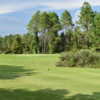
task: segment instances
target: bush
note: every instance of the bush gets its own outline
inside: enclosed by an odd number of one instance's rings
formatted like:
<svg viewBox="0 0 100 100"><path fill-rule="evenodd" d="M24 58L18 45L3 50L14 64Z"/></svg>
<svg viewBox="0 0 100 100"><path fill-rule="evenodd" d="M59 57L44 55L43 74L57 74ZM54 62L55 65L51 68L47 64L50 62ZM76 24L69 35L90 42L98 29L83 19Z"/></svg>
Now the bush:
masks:
<svg viewBox="0 0 100 100"><path fill-rule="evenodd" d="M99 67L100 62L99 64L100 60L100 54L90 50L85 49L81 49L83 50L77 51L64 53L60 58L60 60L57 64L57 66L61 66L65 67L63 66L67 67L65 66L70 67L79 67L77 66L82 67L97 67L98 66Z"/></svg>

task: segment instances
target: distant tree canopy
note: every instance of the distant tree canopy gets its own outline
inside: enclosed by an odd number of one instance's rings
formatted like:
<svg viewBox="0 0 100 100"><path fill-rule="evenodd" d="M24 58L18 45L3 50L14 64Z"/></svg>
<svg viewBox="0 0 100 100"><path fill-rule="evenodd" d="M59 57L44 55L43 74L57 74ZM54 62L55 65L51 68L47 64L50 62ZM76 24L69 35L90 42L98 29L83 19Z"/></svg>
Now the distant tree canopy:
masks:
<svg viewBox="0 0 100 100"><path fill-rule="evenodd" d="M68 50L77 49L89 48L96 47L100 46L100 13L94 12L91 6L88 2L84 2L83 5L80 10L79 20L75 23L73 24L72 16L71 15L69 11L65 10L61 15L62 16L58 16L57 13L53 12L44 12L38 11L34 13L28 25L27 24L28 33L23 35L18 34L16 35L11 35L3 37L0 37L0 53L13 53L18 54L29 53L58 53L63 52Z"/></svg>

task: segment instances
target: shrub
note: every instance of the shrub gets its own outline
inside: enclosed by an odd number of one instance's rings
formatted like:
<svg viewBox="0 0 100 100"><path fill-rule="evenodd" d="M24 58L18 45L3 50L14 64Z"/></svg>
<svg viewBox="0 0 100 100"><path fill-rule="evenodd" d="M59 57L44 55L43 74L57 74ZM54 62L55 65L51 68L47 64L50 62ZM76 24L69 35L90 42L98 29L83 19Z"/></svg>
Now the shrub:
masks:
<svg viewBox="0 0 100 100"><path fill-rule="evenodd" d="M99 67L100 62L99 64L100 60L100 54L90 50L85 49L81 49L83 50L77 51L64 53L60 58L60 60L57 64L57 66L63 66L67 67L65 66L70 67L79 67L77 66L82 67L97 67L98 66Z"/></svg>

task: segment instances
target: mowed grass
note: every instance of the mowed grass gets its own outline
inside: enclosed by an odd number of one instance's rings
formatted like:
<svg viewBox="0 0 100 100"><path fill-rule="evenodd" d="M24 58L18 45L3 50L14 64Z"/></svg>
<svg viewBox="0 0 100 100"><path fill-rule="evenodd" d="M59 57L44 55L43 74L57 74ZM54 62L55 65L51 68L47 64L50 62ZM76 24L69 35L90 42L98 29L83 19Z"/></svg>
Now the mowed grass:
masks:
<svg viewBox="0 0 100 100"><path fill-rule="evenodd" d="M100 100L100 69L79 68L63 68L57 67L55 66L57 61L59 60L59 56L61 56L56 54L54 55L44 55L40 54L42 55L0 55L0 100Z"/></svg>

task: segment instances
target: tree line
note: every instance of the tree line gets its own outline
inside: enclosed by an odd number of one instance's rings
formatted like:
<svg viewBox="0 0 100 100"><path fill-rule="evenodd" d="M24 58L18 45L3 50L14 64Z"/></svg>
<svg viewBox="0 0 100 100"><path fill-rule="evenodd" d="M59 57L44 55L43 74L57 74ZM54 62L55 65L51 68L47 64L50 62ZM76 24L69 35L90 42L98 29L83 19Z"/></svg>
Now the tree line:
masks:
<svg viewBox="0 0 100 100"><path fill-rule="evenodd" d="M44 12L38 11L34 13L32 17L27 26L28 33L23 35L18 34L14 35L10 35L2 37L0 37L0 53L9 53L22 54L27 53L29 54L34 53L38 54L36 53L58 53L75 49L83 49L88 48L99 47L100 45L100 13L93 11L92 7L91 6L88 2L84 2L82 8L81 6L79 17L78 15L78 19L75 24L69 11L67 10L66 10L59 16L54 12Z"/></svg>

